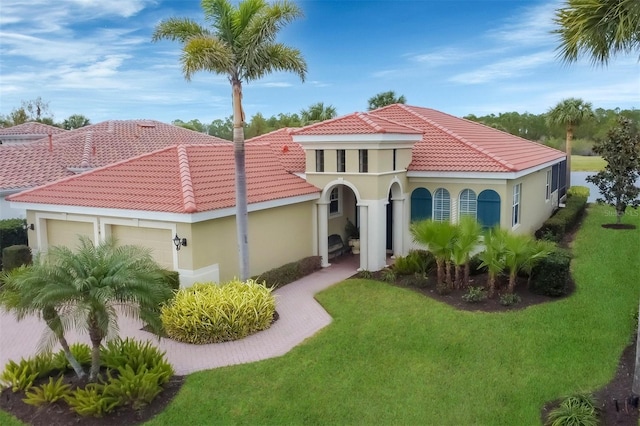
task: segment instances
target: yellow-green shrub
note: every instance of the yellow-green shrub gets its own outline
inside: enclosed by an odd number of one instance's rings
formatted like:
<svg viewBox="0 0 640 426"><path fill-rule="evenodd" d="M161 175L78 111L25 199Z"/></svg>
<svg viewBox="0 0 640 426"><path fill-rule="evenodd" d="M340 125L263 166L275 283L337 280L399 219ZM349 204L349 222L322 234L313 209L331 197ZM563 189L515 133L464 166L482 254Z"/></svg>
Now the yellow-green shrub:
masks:
<svg viewBox="0 0 640 426"><path fill-rule="evenodd" d="M192 287L180 289L172 300L161 309L161 317L165 332L167 336L181 342L200 344L220 342L240 339L254 333L268 328L271 324L275 310L275 299L270 289L252 280L245 282L234 280L219 286L213 283L196 283Z"/></svg>

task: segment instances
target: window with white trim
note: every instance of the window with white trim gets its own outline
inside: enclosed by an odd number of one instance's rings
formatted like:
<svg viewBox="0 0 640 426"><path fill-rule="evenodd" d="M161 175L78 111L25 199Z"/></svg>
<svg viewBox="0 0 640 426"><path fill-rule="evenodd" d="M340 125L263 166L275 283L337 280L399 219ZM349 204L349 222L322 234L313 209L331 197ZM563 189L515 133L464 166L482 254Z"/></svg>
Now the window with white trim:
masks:
<svg viewBox="0 0 640 426"><path fill-rule="evenodd" d="M450 219L451 203L449 191L443 188L438 188L435 192L433 199L433 219L436 221L449 221Z"/></svg>
<svg viewBox="0 0 640 426"><path fill-rule="evenodd" d="M460 193L459 200L459 217L471 217L475 219L477 216L477 198L476 194L473 190L469 189L465 189Z"/></svg>
<svg viewBox="0 0 640 426"><path fill-rule="evenodd" d="M316 159L316 172L324 172L324 150L317 150L315 151Z"/></svg>
<svg viewBox="0 0 640 426"><path fill-rule="evenodd" d="M513 186L513 193L512 216L512 228L521 223L521 208L520 204L521 200L521 183Z"/></svg>
<svg viewBox="0 0 640 426"><path fill-rule="evenodd" d="M546 183L545 196L545 200L550 200L551 194L552 170L548 170L546 173Z"/></svg>
<svg viewBox="0 0 640 426"><path fill-rule="evenodd" d="M332 189L330 194L329 213L330 216L338 216L342 214L341 205L341 187L336 187Z"/></svg>

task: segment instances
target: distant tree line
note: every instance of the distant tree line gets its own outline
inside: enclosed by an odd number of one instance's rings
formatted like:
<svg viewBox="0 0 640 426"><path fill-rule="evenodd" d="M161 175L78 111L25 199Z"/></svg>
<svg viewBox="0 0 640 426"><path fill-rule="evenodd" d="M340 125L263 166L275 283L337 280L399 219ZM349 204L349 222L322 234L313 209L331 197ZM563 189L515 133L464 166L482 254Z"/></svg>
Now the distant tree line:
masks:
<svg viewBox="0 0 640 426"><path fill-rule="evenodd" d="M62 128L67 130L71 130L91 124L90 120L82 114L73 114L61 122L55 122L54 117L49 108L49 102L39 97L32 100L23 101L20 107L14 108L11 112L6 115L0 114L0 128L10 127L30 122L38 122Z"/></svg>
<svg viewBox="0 0 640 426"><path fill-rule="evenodd" d="M555 148L564 149L566 129L563 124L550 124L547 113L538 114L510 112L480 116L470 114L463 118L486 125L532 141L536 141ZM573 154L584 155L592 155L592 148L595 142L604 142L610 129L616 126L620 117L624 117L636 123L640 122L640 110L636 109L627 110L598 108L593 110L593 116L585 118L574 130L574 142L572 148Z"/></svg>

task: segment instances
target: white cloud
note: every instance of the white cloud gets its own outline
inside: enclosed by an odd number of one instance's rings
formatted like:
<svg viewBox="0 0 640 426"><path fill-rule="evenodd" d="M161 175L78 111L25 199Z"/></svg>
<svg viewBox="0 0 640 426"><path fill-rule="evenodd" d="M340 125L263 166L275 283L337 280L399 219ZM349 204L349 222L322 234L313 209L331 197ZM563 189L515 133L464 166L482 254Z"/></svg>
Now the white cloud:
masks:
<svg viewBox="0 0 640 426"><path fill-rule="evenodd" d="M528 72L543 65L553 62L554 56L552 52L543 51L534 54L515 57L503 60L487 65L481 67L475 70L455 75L450 78L449 81L461 84L477 84L486 83L498 80L516 77Z"/></svg>
<svg viewBox="0 0 640 426"><path fill-rule="evenodd" d="M273 88L277 88L290 87L293 85L291 83L285 82L266 82L264 83L259 83L255 85L257 86L268 87Z"/></svg>
<svg viewBox="0 0 640 426"><path fill-rule="evenodd" d="M501 43L506 43L520 47L534 45L547 45L553 42L555 37L551 32L554 28L554 24L553 19L555 14L555 10L561 6L560 1L554 0L523 9L523 11L507 21L504 25L488 33L489 37L494 39Z"/></svg>

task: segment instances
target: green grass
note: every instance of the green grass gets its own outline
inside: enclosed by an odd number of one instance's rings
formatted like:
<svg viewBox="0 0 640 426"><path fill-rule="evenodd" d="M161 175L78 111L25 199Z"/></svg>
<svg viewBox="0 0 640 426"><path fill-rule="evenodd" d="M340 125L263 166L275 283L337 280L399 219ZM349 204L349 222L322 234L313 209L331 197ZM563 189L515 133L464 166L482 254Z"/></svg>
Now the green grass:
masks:
<svg viewBox="0 0 640 426"><path fill-rule="evenodd" d="M571 171L599 171L603 170L606 165L606 161L602 157L598 156L589 156L571 155Z"/></svg>
<svg viewBox="0 0 640 426"><path fill-rule="evenodd" d="M637 266L640 262L637 245L629 243L640 239L640 217L625 216L624 221L639 226L634 231L606 230L599 225L612 221L612 210L605 206L592 206L575 243L573 268L578 290L569 298L508 313L487 313L458 311L411 291L368 280L347 280L316 296L334 318L332 324L285 356L260 362L191 374L176 399L148 425L203 424L384 424L493 425L540 424L540 409L545 402L574 392L596 390L613 377L621 351L630 342L640 289Z"/></svg>

